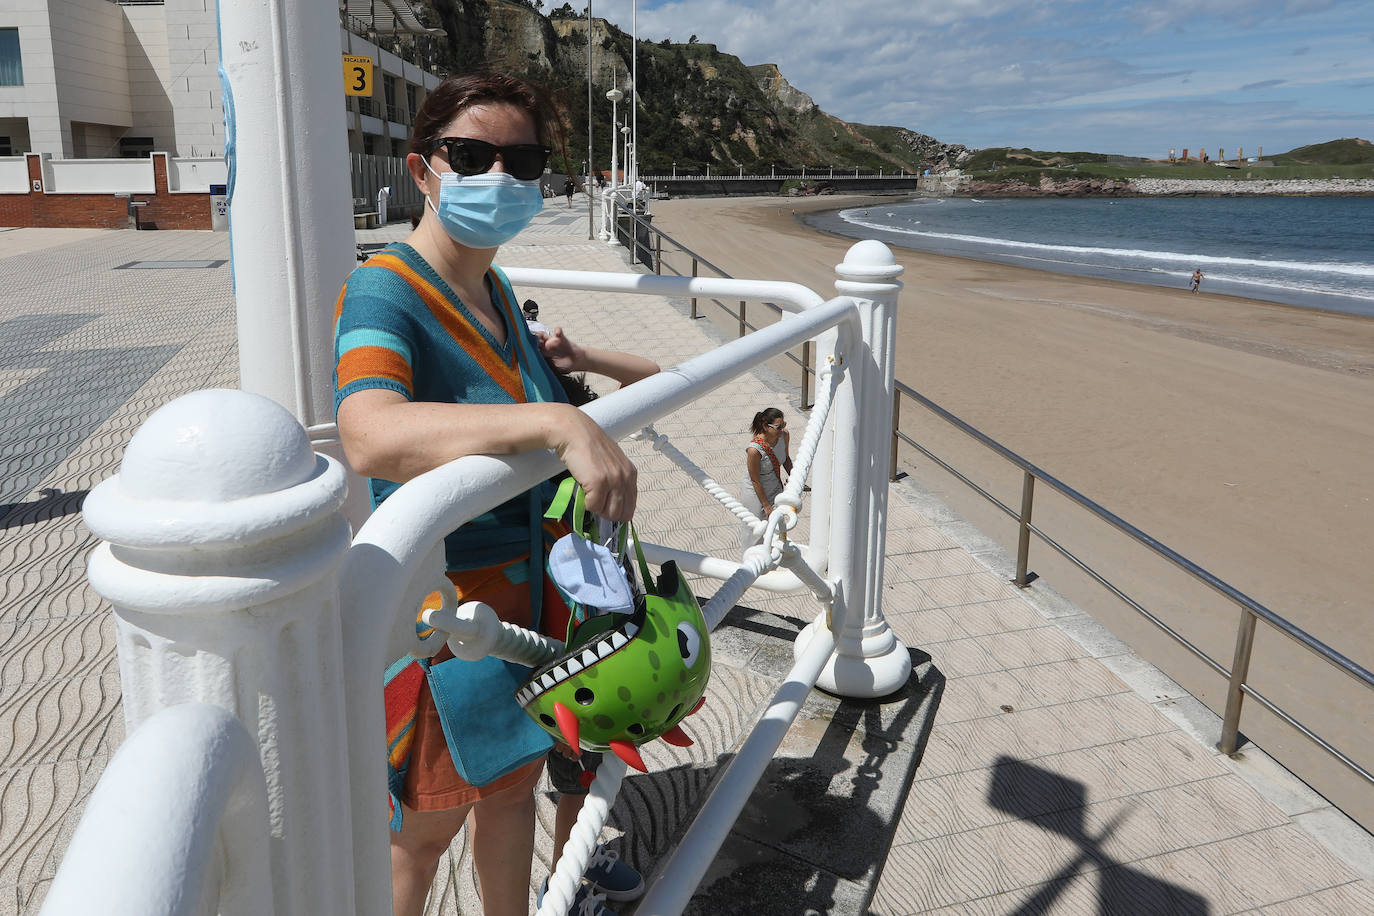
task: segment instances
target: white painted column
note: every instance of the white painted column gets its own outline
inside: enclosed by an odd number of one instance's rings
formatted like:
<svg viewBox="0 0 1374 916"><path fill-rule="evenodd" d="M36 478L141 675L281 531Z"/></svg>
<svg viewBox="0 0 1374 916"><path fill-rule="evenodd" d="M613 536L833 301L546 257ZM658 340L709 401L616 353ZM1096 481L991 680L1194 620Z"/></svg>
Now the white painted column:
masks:
<svg viewBox="0 0 1374 916"><path fill-rule="evenodd" d="M346 117L344 108L337 4L296 0L222 0L219 4L220 54L223 79L231 247L237 318L241 389L270 397L287 408L307 429L314 447L342 460L333 423L333 311L340 289L356 263ZM366 516L366 506L357 502L348 510L356 523ZM355 499L361 499L362 487L354 485Z"/></svg>
<svg viewBox="0 0 1374 916"><path fill-rule="evenodd" d="M893 692L904 684L912 671L909 654L882 615L881 602L890 464L891 406L894 387L895 314L902 270L888 247L870 239L853 245L837 268L836 290L855 299L859 309L863 339L847 354L845 368L849 377L838 393L834 411L834 444L829 497L829 578L839 585L832 626L836 631L836 649L817 684L831 693L854 698L877 698ZM799 658L812 634L806 631L797 639L796 650Z"/></svg>
<svg viewBox="0 0 1374 916"><path fill-rule="evenodd" d="M618 244L615 229L614 192L618 185L618 151L620 142L618 116L618 102L624 98L624 93L614 85L606 94L606 98L612 102L611 151L611 169L610 178L601 198L602 221L601 240L612 245Z"/></svg>
<svg viewBox="0 0 1374 916"><path fill-rule="evenodd" d="M343 466L311 450L304 430L284 408L263 396L228 390L195 392L162 407L143 424L128 445L118 474L94 488L82 508L87 526L105 541L92 553L87 574L93 588L113 604L126 723L130 733L160 709L195 700L231 711L256 739L267 786L269 835L260 838L268 847L275 914L353 913L352 852L337 574L351 535L340 509L346 488Z"/></svg>

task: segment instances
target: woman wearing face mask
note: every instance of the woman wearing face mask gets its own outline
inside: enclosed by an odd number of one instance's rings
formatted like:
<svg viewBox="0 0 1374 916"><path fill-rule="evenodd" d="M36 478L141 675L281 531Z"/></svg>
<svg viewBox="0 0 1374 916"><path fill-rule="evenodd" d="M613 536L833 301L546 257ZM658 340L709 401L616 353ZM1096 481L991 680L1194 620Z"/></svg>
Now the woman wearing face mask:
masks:
<svg viewBox="0 0 1374 916"><path fill-rule="evenodd" d="M538 338L528 330L506 276L492 264L498 247L524 228L543 205L539 181L550 151L544 140L553 117L540 90L516 78L486 74L449 78L430 94L418 112L406 164L425 199L425 212L405 241L384 249L349 276L336 310L336 414L342 441L352 468L368 478L374 506L403 482L460 456L553 449L585 489L587 508L613 520L630 520L636 503L636 469L613 440L566 399L551 370L600 373L627 384L658 369L646 359L575 345L559 329ZM392 800L392 876L396 914L421 914L440 857L467 820L485 914L526 913L533 845L534 789L547 745L507 765L501 740L464 741L462 715L486 720L515 708L507 669L453 660L446 647L431 660L400 659L386 673L387 736ZM568 611L542 571L548 532L541 518L553 491L546 483L488 512L445 537L446 567L462 601L484 600L506 620L563 638Z"/></svg>

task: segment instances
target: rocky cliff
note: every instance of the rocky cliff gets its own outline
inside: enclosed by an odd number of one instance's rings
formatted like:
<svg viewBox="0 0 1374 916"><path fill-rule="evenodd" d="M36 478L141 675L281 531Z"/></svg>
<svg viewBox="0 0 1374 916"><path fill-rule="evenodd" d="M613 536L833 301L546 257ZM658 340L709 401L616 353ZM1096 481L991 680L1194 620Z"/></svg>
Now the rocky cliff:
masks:
<svg viewBox="0 0 1374 916"><path fill-rule="evenodd" d="M799 114L804 114L817 107L810 96L794 87L785 79L776 65L770 63L756 66L750 68L761 90L778 105Z"/></svg>
<svg viewBox="0 0 1374 916"><path fill-rule="evenodd" d="M638 42L638 120L641 170L684 173L744 170L766 172L774 167L920 171L926 168L942 169L958 161L964 149L902 128L853 124L827 114L806 93L791 85L773 63L751 66L705 42L673 42ZM564 116L565 143L560 146L576 171L586 158L588 25L566 4L544 15L528 3L514 0L420 0L422 15L446 29L448 46L445 64L454 73L485 66L526 76L551 88ZM631 62L635 54L630 36L613 24L594 18L591 29L593 156L597 168L608 169L611 107L604 94L615 86L629 93ZM624 120L627 107L622 103L618 112Z"/></svg>

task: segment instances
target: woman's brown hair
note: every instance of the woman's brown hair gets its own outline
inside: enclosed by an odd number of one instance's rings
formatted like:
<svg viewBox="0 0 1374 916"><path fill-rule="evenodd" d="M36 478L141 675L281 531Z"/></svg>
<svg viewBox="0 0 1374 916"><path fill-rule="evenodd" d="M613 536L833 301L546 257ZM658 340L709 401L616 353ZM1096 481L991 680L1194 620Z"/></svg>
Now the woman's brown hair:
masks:
<svg viewBox="0 0 1374 916"><path fill-rule="evenodd" d="M784 416L783 412L777 408L770 407L756 413L753 418L751 428L752 433L757 436L763 434L764 429Z"/></svg>
<svg viewBox="0 0 1374 916"><path fill-rule="evenodd" d="M427 96L417 112L408 150L427 157L444 128L467 109L481 105L507 104L529 113L541 142L550 142L552 125L558 123L547 93L541 88L520 78L503 74L480 72L448 77Z"/></svg>

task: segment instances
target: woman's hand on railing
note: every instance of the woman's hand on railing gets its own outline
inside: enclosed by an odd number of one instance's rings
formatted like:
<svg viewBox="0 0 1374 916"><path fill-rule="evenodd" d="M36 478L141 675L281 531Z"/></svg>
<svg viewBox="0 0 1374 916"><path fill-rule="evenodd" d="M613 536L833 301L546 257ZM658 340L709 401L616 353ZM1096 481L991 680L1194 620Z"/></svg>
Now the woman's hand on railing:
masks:
<svg viewBox="0 0 1374 916"><path fill-rule="evenodd" d="M587 510L614 521L626 522L633 518L637 501L637 469L614 440L607 436L597 423L579 409L567 406L565 422L561 411L558 426L549 432L551 446L584 490Z"/></svg>

